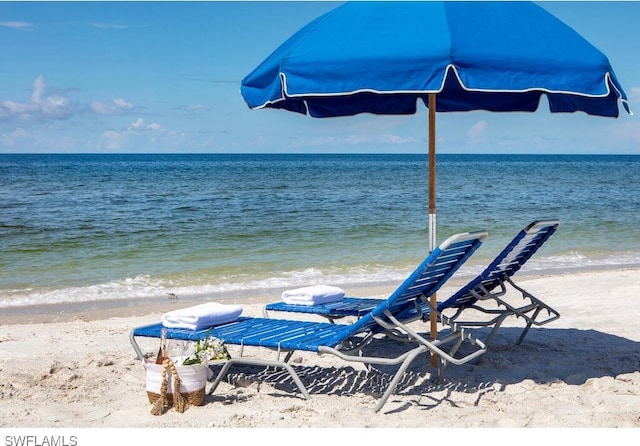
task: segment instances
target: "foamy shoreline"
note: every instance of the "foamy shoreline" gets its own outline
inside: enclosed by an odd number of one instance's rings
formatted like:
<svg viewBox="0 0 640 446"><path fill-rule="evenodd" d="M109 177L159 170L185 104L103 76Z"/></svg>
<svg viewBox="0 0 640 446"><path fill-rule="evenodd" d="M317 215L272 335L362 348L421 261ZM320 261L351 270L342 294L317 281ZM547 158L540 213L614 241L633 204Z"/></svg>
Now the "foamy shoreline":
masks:
<svg viewBox="0 0 640 446"><path fill-rule="evenodd" d="M0 325L7 325L27 323L67 322L78 318L84 320L95 320L116 317L128 317L141 316L153 313L162 313L174 309L209 301L242 305L265 304L269 302L278 301L285 288L268 288L256 290L220 292L207 295L189 296L178 296L178 299L171 299L162 294L152 298L128 299L112 299L32 305L0 307ZM586 273L640 269L640 265L601 265L593 266L518 272L518 278L523 279L537 277L552 277ZM387 297L402 281L387 281L368 284L358 283L332 284L344 288L350 296ZM444 295L448 292L453 292L474 277L470 274L459 274L451 278L439 294Z"/></svg>
<svg viewBox="0 0 640 446"><path fill-rule="evenodd" d="M171 410L160 416L152 416L145 389L145 373L128 340L131 328L158 321L164 309L182 304L165 302L152 307L59 316L59 322L24 323L16 320L0 325L0 428L174 428L373 427L377 428L478 427L542 427L569 428L640 427L640 333L636 327L640 312L640 268L521 277L519 284L558 310L562 318L541 328L533 328L521 346L515 344L522 322L509 319L479 363L448 367L439 379L426 357L415 362L381 412L373 412L386 371L380 368L367 373L363 367L328 356L297 352L291 360L313 397L305 401L281 375L266 372L238 370L198 407L191 407L183 414ZM261 316L262 302L242 303L246 316ZM157 340L149 339L142 347L150 354L157 350ZM441 289L443 295L455 289L454 283ZM248 351L248 355L263 355L267 353ZM393 348L391 344L381 343L382 348ZM377 289L383 295L389 290Z"/></svg>

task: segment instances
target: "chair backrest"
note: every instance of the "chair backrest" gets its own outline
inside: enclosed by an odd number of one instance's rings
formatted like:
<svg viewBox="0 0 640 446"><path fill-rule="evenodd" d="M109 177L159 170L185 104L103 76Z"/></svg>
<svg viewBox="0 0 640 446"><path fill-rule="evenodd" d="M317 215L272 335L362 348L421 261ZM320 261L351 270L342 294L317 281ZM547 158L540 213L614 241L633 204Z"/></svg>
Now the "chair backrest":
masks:
<svg viewBox="0 0 640 446"><path fill-rule="evenodd" d="M438 305L439 310L447 308L466 306L473 304L477 300L469 291L481 288L487 291L491 291L500 285L503 281L505 276L510 277L514 275L535 253L549 238L556 230L559 224L559 220L541 220L533 222L517 234L515 238L508 244L483 272L447 300Z"/></svg>
<svg viewBox="0 0 640 446"><path fill-rule="evenodd" d="M405 312L409 306L413 305L414 300L430 296L440 288L479 247L489 234L485 231L474 231L451 236L436 248L390 296L378 305L368 314L360 318L351 325L351 333L357 333L378 328L372 316L384 317L384 312L388 310L395 315Z"/></svg>

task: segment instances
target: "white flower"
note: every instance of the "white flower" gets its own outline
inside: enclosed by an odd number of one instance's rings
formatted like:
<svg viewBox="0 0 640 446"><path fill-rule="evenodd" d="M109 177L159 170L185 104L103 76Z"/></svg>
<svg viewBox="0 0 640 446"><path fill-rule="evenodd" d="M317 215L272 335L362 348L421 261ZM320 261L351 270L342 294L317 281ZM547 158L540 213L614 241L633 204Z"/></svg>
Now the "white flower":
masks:
<svg viewBox="0 0 640 446"><path fill-rule="evenodd" d="M204 364L214 360L227 360L231 358L224 342L217 338L210 336L208 331L206 338L202 340L197 340L195 348L195 353L184 361L182 365L190 365L199 363Z"/></svg>

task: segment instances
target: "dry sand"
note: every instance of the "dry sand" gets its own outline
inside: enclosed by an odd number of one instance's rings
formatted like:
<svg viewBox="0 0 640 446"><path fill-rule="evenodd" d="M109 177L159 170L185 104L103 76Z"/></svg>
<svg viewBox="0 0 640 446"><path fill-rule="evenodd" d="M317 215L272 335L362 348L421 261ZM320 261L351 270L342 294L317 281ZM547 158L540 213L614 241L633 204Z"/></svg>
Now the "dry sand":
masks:
<svg viewBox="0 0 640 446"><path fill-rule="evenodd" d="M56 317L57 322L43 322L44 316L27 323L24 317L3 318L0 328L0 428L182 428L191 427L214 428L392 428L463 427L467 428L540 427L569 428L640 428L640 268L524 277L520 284L560 312L561 319L532 330L521 345L514 345L523 322L515 319L507 321L485 355L475 364L448 367L439 378L426 357L415 362L380 413L372 411L387 376L382 368L367 373L364 367L331 357L297 352L292 360L313 397L305 401L284 374L257 368L239 369L200 405L181 413L170 410L159 416L151 415L145 388L145 372L129 343L128 334L133 327L156 322L167 308L180 306L180 302L127 311L135 316L120 317L112 313L87 312ZM244 315L261 316L262 302L244 303ZM158 340L145 340L141 344L150 354L158 349ZM396 348L391 341L379 342L379 348ZM438 294L443 297L453 291L451 284ZM389 290L378 290L381 297Z"/></svg>

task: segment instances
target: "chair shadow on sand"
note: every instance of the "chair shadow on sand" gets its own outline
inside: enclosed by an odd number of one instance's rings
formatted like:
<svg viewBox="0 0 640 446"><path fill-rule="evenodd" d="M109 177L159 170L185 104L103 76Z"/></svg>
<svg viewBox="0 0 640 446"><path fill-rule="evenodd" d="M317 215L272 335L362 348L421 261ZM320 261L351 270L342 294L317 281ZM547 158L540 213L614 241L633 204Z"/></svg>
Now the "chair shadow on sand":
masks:
<svg viewBox="0 0 640 446"><path fill-rule="evenodd" d="M502 327L485 354L476 363L459 366L449 365L439 377L436 370L430 366L428 356L414 362L404 375L389 402L394 402L394 395L426 397L430 404L422 404L427 410L447 400L452 391L469 394L475 406L486 391L503 391L506 386L530 380L538 384L564 383L568 385L581 385L593 378L611 377L640 371L640 343L618 336L594 330L537 328L531 330L526 340L520 345L514 345L521 331L520 328ZM330 367L299 365L293 365L310 394L341 395L355 395L359 393L377 398L384 392L393 376L393 369L377 366L373 367L368 371L363 368L357 369L348 364L343 367ZM225 382L237 387L247 387L264 383L295 398L302 398L288 373L271 367L239 366L226 375ZM406 348L406 344L384 338L369 345L371 350ZM206 397L208 401L218 401L229 398L218 393ZM488 332L478 328L475 332L482 339Z"/></svg>

